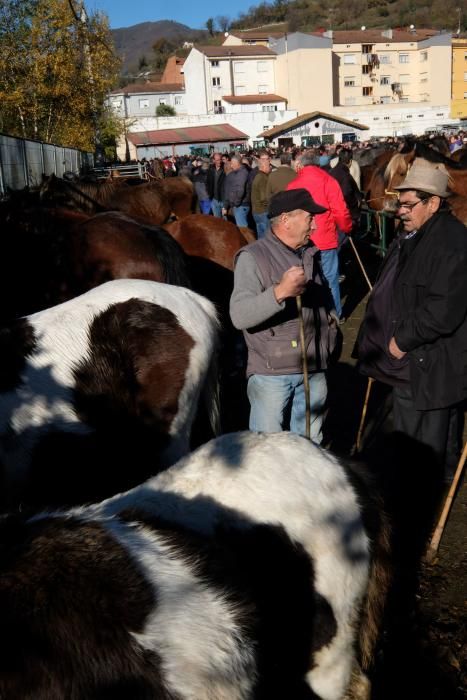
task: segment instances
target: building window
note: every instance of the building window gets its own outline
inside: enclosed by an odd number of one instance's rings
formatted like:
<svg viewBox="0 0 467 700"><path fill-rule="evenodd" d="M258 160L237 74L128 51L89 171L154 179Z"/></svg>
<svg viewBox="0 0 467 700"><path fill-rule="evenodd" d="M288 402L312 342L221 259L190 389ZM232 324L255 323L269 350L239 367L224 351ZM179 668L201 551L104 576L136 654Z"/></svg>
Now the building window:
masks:
<svg viewBox="0 0 467 700"><path fill-rule="evenodd" d="M464 81L466 81L467 79L467 72L464 72Z"/></svg>
<svg viewBox="0 0 467 700"><path fill-rule="evenodd" d="M390 76L381 76L380 81L380 85L389 85L390 83Z"/></svg>
<svg viewBox="0 0 467 700"><path fill-rule="evenodd" d="M268 86L266 85L259 85L258 88L258 94L267 94L268 92Z"/></svg>
<svg viewBox="0 0 467 700"><path fill-rule="evenodd" d="M262 111L270 112L275 111L277 111L277 105L262 105Z"/></svg>
<svg viewBox="0 0 467 700"><path fill-rule="evenodd" d="M413 115L409 114L405 116L407 117L405 118L412 118Z"/></svg>
<svg viewBox="0 0 467 700"><path fill-rule="evenodd" d="M159 98L159 103L160 105L164 105L167 104L167 99L165 98Z"/></svg>
<svg viewBox="0 0 467 700"><path fill-rule="evenodd" d="M343 61L344 64L355 64L356 62L355 54L344 54Z"/></svg>
<svg viewBox="0 0 467 700"><path fill-rule="evenodd" d="M389 120L392 118L390 116L386 116L385 115L384 120Z"/></svg>
<svg viewBox="0 0 467 700"><path fill-rule="evenodd" d="M257 72L266 72L268 68L267 61L258 61L257 64Z"/></svg>
<svg viewBox="0 0 467 700"><path fill-rule="evenodd" d="M375 121L379 120L379 117L373 117L373 121Z"/></svg>
<svg viewBox="0 0 467 700"><path fill-rule="evenodd" d="M113 100L111 104L112 104L112 107L116 110L120 110L122 106L122 105L120 100Z"/></svg>
<svg viewBox="0 0 467 700"><path fill-rule="evenodd" d="M399 100L400 103L405 103L409 102L409 97L400 97Z"/></svg>
<svg viewBox="0 0 467 700"><path fill-rule="evenodd" d="M363 91L362 92L363 96L372 96L373 92L373 88L371 86L369 87L363 87Z"/></svg>
<svg viewBox="0 0 467 700"><path fill-rule="evenodd" d="M139 102L139 108L142 109L149 108L149 99L140 99Z"/></svg>
<svg viewBox="0 0 467 700"><path fill-rule="evenodd" d="M264 132L265 131L266 131L270 129L271 127L269 123L268 125L266 125L262 127Z"/></svg>
<svg viewBox="0 0 467 700"><path fill-rule="evenodd" d="M247 94L246 93L246 87L243 85L235 85L234 89L235 93L235 95L239 96Z"/></svg>
<svg viewBox="0 0 467 700"><path fill-rule="evenodd" d="M399 54L399 63L409 63L409 54L401 54L403 53Z"/></svg>
<svg viewBox="0 0 467 700"><path fill-rule="evenodd" d="M420 82L423 83L428 81L428 74L426 73L421 73L420 76Z"/></svg>
<svg viewBox="0 0 467 700"><path fill-rule="evenodd" d="M224 113L225 110L223 106L222 105L221 100L214 100L214 113L219 114Z"/></svg>
<svg viewBox="0 0 467 700"><path fill-rule="evenodd" d="M356 98L354 97L347 97L346 99L345 97L344 104L347 105L356 105Z"/></svg>
<svg viewBox="0 0 467 700"><path fill-rule="evenodd" d="M183 104L183 100L182 96L175 96L174 103L176 105L181 105Z"/></svg>
<svg viewBox="0 0 467 700"><path fill-rule="evenodd" d="M216 68L219 67L219 62L218 60L215 60L211 61L211 66L212 68Z"/></svg>
<svg viewBox="0 0 467 700"><path fill-rule="evenodd" d="M245 64L242 60L242 62L234 62L234 72L237 73L244 73L245 71Z"/></svg>
<svg viewBox="0 0 467 700"><path fill-rule="evenodd" d="M391 56L388 54L381 54L379 57L380 64L390 64L391 62Z"/></svg>
<svg viewBox="0 0 467 700"><path fill-rule="evenodd" d="M345 77L344 80L344 87L354 87L355 85L355 78L353 77Z"/></svg>
<svg viewBox="0 0 467 700"><path fill-rule="evenodd" d="M387 104L391 102L391 97L389 96L381 96L380 101L381 104Z"/></svg>
<svg viewBox="0 0 467 700"><path fill-rule="evenodd" d="M400 74L399 77L399 82L402 84L408 84L410 81L410 75L408 74Z"/></svg>
<svg viewBox="0 0 467 700"><path fill-rule="evenodd" d="M372 72L372 66L371 66L367 64L363 64L365 65L362 65L362 74L368 74Z"/></svg>
<svg viewBox="0 0 467 700"><path fill-rule="evenodd" d="M372 53L372 51L373 45L362 44L362 52L363 54L367 54Z"/></svg>
<svg viewBox="0 0 467 700"><path fill-rule="evenodd" d="M422 51L420 54L420 61L422 62L427 61L428 57L428 55L427 51Z"/></svg>
<svg viewBox="0 0 467 700"><path fill-rule="evenodd" d="M463 99L466 100L467 100L467 92L464 92Z"/></svg>
<svg viewBox="0 0 467 700"><path fill-rule="evenodd" d="M216 77L212 78L212 83L213 87L220 87L220 77Z"/></svg>

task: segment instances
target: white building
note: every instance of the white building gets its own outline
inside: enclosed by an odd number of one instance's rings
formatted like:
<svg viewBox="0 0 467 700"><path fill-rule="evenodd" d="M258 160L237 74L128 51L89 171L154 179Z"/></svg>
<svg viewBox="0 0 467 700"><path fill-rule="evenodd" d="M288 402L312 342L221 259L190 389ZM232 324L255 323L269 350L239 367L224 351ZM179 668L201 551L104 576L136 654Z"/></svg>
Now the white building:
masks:
<svg viewBox="0 0 467 700"><path fill-rule="evenodd" d="M159 105L168 105L174 108L178 116L187 113L184 87L179 84L171 84L146 82L139 84L131 84L124 87L112 91L107 98L107 102L119 116L127 118L135 118L154 117L156 114L156 110Z"/></svg>
<svg viewBox="0 0 467 700"><path fill-rule="evenodd" d="M183 69L185 78L187 114L213 114L222 110L226 106L223 97L259 95L276 95L275 74L275 66L276 54L265 46L241 46L199 46L192 49L185 62Z"/></svg>

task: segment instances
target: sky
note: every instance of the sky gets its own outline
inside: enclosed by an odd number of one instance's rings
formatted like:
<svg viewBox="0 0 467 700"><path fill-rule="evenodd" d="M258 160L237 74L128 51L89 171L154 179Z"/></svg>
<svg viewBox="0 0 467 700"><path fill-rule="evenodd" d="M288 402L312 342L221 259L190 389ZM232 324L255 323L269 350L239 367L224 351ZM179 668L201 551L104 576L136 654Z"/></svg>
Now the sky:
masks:
<svg viewBox="0 0 467 700"><path fill-rule="evenodd" d="M221 5L213 3L212 0L172 0L172 2L165 2L161 0L137 0L134 4L129 0L86 0L86 6L89 11L102 10L108 15L112 29L130 26L147 21L174 20L195 29L205 28L205 23L208 18L222 15L234 20L240 12L246 12L250 6L257 4L256 0L232 0L230 4Z"/></svg>

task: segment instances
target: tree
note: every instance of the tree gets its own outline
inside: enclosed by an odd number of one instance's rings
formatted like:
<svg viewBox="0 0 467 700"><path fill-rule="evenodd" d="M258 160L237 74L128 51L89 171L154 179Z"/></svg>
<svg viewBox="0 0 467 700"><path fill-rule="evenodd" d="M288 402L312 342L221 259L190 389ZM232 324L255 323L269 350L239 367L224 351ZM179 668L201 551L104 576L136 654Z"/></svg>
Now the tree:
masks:
<svg viewBox="0 0 467 700"><path fill-rule="evenodd" d="M214 20L213 18L209 18L206 22L206 27L210 36L213 37L214 35Z"/></svg>
<svg viewBox="0 0 467 700"><path fill-rule="evenodd" d="M156 116L159 117L172 116L176 116L176 112L174 108L170 105L163 104L159 104L156 108Z"/></svg>
<svg viewBox="0 0 467 700"><path fill-rule="evenodd" d="M217 16L216 19L217 26L218 26L220 31L224 33L229 30L230 24L230 18L222 15L223 16Z"/></svg>
<svg viewBox="0 0 467 700"><path fill-rule="evenodd" d="M0 7L0 129L10 134L92 150L98 137L99 120L103 110L104 98L116 83L119 67L106 17L96 12L87 18L83 0L2 0Z"/></svg>

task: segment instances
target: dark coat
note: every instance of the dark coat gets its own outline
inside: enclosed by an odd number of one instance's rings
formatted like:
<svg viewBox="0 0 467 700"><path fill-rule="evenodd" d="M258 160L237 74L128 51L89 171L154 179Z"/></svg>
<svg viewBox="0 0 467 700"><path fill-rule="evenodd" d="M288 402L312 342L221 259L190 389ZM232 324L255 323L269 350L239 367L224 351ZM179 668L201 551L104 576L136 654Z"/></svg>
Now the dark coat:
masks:
<svg viewBox="0 0 467 700"><path fill-rule="evenodd" d="M418 410L425 410L443 408L457 403L467 397L467 228L448 211L440 211L428 220L413 238L404 243L404 254L400 256L394 284L395 338L400 349L409 353L410 382L415 405Z"/></svg>
<svg viewBox="0 0 467 700"><path fill-rule="evenodd" d="M207 182L206 182L208 194L210 199L219 199L221 202L223 199L224 185L226 174L222 165L219 176L218 185L218 193L219 197L215 198L216 170L215 165L211 165L208 171L207 176Z"/></svg>

